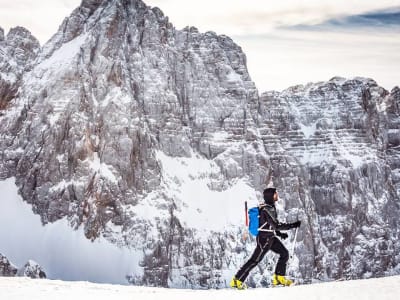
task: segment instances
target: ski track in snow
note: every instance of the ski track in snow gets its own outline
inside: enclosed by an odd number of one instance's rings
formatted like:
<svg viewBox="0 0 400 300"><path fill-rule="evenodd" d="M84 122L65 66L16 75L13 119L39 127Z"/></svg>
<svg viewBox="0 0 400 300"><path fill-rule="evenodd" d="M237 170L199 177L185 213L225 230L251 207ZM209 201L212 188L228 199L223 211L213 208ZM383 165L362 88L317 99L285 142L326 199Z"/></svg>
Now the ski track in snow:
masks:
<svg viewBox="0 0 400 300"><path fill-rule="evenodd" d="M210 290L190 290L127 286L104 284L97 284L86 282L74 282L43 280L35 280L27 278L10 278L0 277L0 299L15 300L20 300L24 299L37 300L53 299L62 300L78 299L115 300L133 299L148 300L154 299L195 300L211 299L216 300L228 299L232 300L243 299L315 300L319 299L330 300L360 300L393 300L398 299L400 290L400 276L393 276L384 278L324 283L309 285L295 286L287 288L251 289L240 291L230 289Z"/></svg>

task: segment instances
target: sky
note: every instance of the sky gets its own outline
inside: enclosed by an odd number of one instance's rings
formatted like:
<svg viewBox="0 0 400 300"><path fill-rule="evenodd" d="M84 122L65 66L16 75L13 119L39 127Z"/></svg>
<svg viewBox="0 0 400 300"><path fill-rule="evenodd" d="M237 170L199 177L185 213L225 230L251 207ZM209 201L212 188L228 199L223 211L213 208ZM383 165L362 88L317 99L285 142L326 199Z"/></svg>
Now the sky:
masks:
<svg viewBox="0 0 400 300"><path fill-rule="evenodd" d="M382 86L390 91L395 86L400 84L400 0L237 0L143 0L147 5L159 7L178 30L187 26L195 26L202 32L211 31L229 36L241 46L247 57L247 63L250 75L261 93L268 90L282 90L294 85L328 80L335 76L350 78L358 76L373 78ZM54 34L64 18L68 16L72 10L80 4L80 0L0 0L0 25L7 32L11 26L23 26L30 30L43 44Z"/></svg>

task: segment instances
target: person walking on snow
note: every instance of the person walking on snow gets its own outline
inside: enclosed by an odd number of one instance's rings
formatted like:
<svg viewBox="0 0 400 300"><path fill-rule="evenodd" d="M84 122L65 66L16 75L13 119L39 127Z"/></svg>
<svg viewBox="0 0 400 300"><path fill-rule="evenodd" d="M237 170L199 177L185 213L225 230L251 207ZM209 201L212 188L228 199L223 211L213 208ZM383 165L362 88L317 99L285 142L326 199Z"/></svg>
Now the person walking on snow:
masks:
<svg viewBox="0 0 400 300"><path fill-rule="evenodd" d="M301 222L297 221L293 223L280 223L277 219L277 213L275 203L278 199L278 194L275 188L266 188L263 193L265 204L261 204L259 207L259 223L260 225L259 232L256 238L257 246L249 260L243 265L230 282L230 286L233 288L242 289L246 288L244 282L253 268L262 260L266 253L270 250L280 255L274 272L272 283L274 286L279 285L290 286L293 282L285 277L286 271L286 265L289 258L289 253L278 237L285 239L289 236L285 233L279 231L282 230L287 230L300 227Z"/></svg>

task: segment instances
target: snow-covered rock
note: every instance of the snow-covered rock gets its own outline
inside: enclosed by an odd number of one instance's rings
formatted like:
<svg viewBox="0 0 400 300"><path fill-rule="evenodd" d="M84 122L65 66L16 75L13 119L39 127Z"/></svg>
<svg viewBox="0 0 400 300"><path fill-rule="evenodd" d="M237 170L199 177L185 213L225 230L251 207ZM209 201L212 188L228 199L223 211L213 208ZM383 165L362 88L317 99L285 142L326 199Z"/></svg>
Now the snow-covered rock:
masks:
<svg viewBox="0 0 400 300"><path fill-rule="evenodd" d="M16 276L23 277L29 277L33 279L41 279L46 278L46 274L43 270L39 264L32 260L30 260L20 269L19 269L16 275Z"/></svg>
<svg viewBox="0 0 400 300"><path fill-rule="evenodd" d="M400 249L396 241L399 236L399 199L400 191L398 187L399 141L400 132L397 87L390 93L377 85L374 80L363 78L356 78L349 80L342 78L334 78L330 81L289 88L281 93L271 92L264 93L261 99L265 118L263 131L268 132L263 138L272 157L275 185L284 189L281 194L286 200L286 208L300 207L304 228L301 235L303 258L298 265L303 277L322 278L361 278L367 276L385 275L387 271L399 263L397 254ZM314 268L308 268L312 264Z"/></svg>
<svg viewBox="0 0 400 300"><path fill-rule="evenodd" d="M7 257L3 255L0 252L0 276L13 277L13 276L24 277L29 277L33 279L40 278L40 279L45 278L46 278L46 274L42 268L39 264L32 260L28 260L28 261L23 267L19 269L10 262Z"/></svg>
<svg viewBox="0 0 400 300"><path fill-rule="evenodd" d="M5 256L0 253L0 276L15 276L18 270Z"/></svg>
<svg viewBox="0 0 400 300"><path fill-rule="evenodd" d="M21 195L46 224L63 219L74 229L83 228L87 239L105 238L116 245L141 252L138 273L124 274L132 284L199 288L223 287L253 250L253 239L243 240L244 200L256 204L264 187L274 184L283 199L279 204L280 219L292 221L300 217L303 221L290 271L305 282L321 279L358 278L395 273L399 261L399 195L400 180L399 139L399 89L395 88L389 93L370 79L360 78L348 79L334 78L330 81L289 88L281 93L267 92L260 96L247 71L245 53L228 37L211 32L201 33L193 27L176 30L159 8L150 8L139 0L85 0L62 24L50 41L38 51L38 43L23 30L10 31L5 40L0 40L0 179L15 177ZM272 271L271 254L251 276L249 280L251 286L267 286Z"/></svg>
<svg viewBox="0 0 400 300"><path fill-rule="evenodd" d="M0 114L2 114L2 110L6 108L7 104L15 97L20 86L20 80L23 73L30 70L40 48L40 45L36 38L33 37L29 31L22 27L14 27L16 28L11 28L6 37L4 37L4 30L0 27Z"/></svg>

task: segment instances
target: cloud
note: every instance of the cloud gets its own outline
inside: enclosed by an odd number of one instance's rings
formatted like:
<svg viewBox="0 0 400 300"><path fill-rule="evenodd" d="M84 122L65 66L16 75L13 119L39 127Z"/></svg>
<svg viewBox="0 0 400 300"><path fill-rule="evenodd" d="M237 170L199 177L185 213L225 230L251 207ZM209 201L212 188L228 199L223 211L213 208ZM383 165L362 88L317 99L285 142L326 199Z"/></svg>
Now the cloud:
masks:
<svg viewBox="0 0 400 300"><path fill-rule="evenodd" d="M188 25L192 25L197 27L202 31L212 30L218 33L232 35L245 34L259 34L268 33L276 28L284 26L307 25L321 24L328 20L335 19L345 16L354 15L361 15L367 12L381 10L399 5L399 0L364 0L361 2L358 0L337 0L333 1L307 0L284 0L276 1L254 0L204 0L200 1L174 0L144 0L148 5L160 7L177 28L182 28Z"/></svg>
<svg viewBox="0 0 400 300"><path fill-rule="evenodd" d="M284 0L276 1L254 0L204 0L200 1L192 0L143 0L148 6L157 6L169 17L171 22L179 29L189 25L198 27L201 32L212 30L219 34L236 35L259 34L269 33L278 27L286 26L322 24L326 21L350 15L357 16L369 11L376 11L391 7L399 6L399 0L363 0L360 4L360 0L337 0L333 1L307 0ZM0 24L6 31L15 26L22 26L26 28L44 44L55 32L64 19L80 4L81 0L44 0L39 2L30 0L0 0Z"/></svg>
<svg viewBox="0 0 400 300"><path fill-rule="evenodd" d="M268 90L282 90L292 85L303 84L310 82L326 81L335 76L350 78L358 76L372 78L389 91L395 86L400 84L398 74L400 58L400 40L391 32L372 34L366 30L349 32L333 31L322 31L280 30L270 34L247 36L237 36L233 39L242 47L247 56L248 69L260 92Z"/></svg>
<svg viewBox="0 0 400 300"><path fill-rule="evenodd" d="M304 30L331 31L329 30L378 30L380 31L385 30L389 31L396 30L400 33L400 10L400 6L354 15L341 16L329 19L317 24L300 24L293 26L282 26L281 28L287 29Z"/></svg>
<svg viewBox="0 0 400 300"><path fill-rule="evenodd" d="M268 89L282 89L294 84L310 81L326 80L336 75L348 77L358 75L372 77L389 89L398 84L398 74L400 58L399 26L395 23L399 20L400 0L282 0L278 1L250 0L143 0L148 6L158 6L178 29L189 25L198 27L201 32L210 30L231 36L244 50L247 56L250 74L261 91ZM26 27L43 43L53 35L63 20L80 4L81 0L48 0L38 1L26 0L0 0L0 25L7 31L10 27L20 25Z"/></svg>

